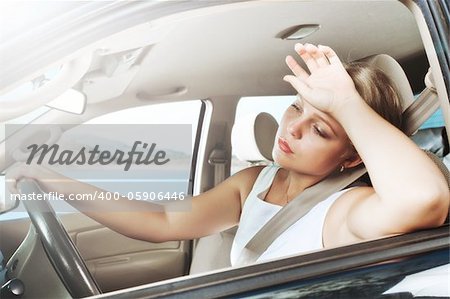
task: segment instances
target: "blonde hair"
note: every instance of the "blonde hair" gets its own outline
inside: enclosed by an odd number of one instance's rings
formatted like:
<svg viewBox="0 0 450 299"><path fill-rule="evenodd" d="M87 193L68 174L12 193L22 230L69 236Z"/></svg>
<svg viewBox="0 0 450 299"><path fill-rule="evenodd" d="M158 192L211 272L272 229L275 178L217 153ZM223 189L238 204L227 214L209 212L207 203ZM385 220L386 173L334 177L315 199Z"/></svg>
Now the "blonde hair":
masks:
<svg viewBox="0 0 450 299"><path fill-rule="evenodd" d="M345 66L347 71L353 80L353 81L358 92L368 105L383 118L401 130L402 127L402 108L401 101L392 81L383 71L364 63L350 63Z"/></svg>

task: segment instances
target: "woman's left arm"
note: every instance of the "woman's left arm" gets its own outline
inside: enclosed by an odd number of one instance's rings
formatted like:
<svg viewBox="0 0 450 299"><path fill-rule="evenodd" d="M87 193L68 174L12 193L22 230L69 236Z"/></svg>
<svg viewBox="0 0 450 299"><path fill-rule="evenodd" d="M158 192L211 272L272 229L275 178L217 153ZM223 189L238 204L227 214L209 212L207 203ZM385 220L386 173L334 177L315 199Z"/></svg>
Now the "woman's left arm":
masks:
<svg viewBox="0 0 450 299"><path fill-rule="evenodd" d="M311 75L307 74L291 57L287 57L287 63L296 76L286 76L285 80L291 83L296 90L308 101L317 108L330 114L342 125L368 170L373 186L373 191L362 190L358 197L358 191L353 192L355 200L350 203L346 216L348 229L357 237L363 239L397 233L403 233L417 229L440 226L448 215L450 196L446 180L440 171L421 149L416 146L409 138L370 108L357 92L352 80L339 59L331 48L322 46L317 47L310 45L297 45L296 50L310 69Z"/></svg>
<svg viewBox="0 0 450 299"><path fill-rule="evenodd" d="M373 111L364 101L360 100L351 105L345 105L333 115L344 128L364 163L372 181L374 193L369 193L361 200L354 201L347 213L347 226L353 233L362 238L368 238L397 233L402 233L423 228L435 227L441 225L447 217L449 206L449 193L447 185L441 172L422 150L415 145L408 137Z"/></svg>

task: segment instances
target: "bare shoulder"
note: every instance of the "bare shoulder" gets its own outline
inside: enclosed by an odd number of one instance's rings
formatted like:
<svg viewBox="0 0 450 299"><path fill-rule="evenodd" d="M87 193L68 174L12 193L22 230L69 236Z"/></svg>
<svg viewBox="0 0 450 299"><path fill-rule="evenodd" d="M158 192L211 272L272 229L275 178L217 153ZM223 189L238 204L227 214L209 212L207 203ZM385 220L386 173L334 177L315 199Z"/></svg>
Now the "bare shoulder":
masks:
<svg viewBox="0 0 450 299"><path fill-rule="evenodd" d="M242 206L248 195L252 189L255 182L258 176L262 170L265 166L254 166L252 167L246 168L238 172L229 178L230 182L234 185L239 189L241 201Z"/></svg>

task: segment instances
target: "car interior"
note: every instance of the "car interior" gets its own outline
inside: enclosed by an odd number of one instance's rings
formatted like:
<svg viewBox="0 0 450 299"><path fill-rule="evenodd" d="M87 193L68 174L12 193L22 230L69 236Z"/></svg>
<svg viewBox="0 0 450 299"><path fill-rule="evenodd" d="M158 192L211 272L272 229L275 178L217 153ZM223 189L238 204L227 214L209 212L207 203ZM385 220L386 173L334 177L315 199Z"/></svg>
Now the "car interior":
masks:
<svg viewBox="0 0 450 299"><path fill-rule="evenodd" d="M436 54L421 13L412 1L234 1L230 3L198 8L155 18L107 35L103 32L92 41L83 40L68 53L41 67L36 63L36 70L0 91L0 103L4 102L10 114L0 116L3 125L14 124L31 124L60 124L63 132L81 124L98 123L152 123L163 117L167 123L174 121L172 111L183 112L185 105L195 105L192 121L193 148L189 191L195 195L210 189L241 168L271 163L271 154L278 122L270 107L281 110L286 107L272 99L267 109L258 107L267 98L295 98L294 90L281 78L290 72L284 62L285 55L295 55L294 46L296 42L330 45L344 62L364 61L381 69L394 81L402 100L404 111L423 91L438 99L440 124L431 128L419 129L420 138L414 139L424 149L434 152L449 167L450 162L448 138L450 130L450 107L448 94ZM103 293L189 275L197 275L230 267L229 253L236 228L195 240L154 243L135 240L112 231L79 212L58 214L58 216ZM34 296L44 295L49 288L55 296L68 297L65 288L54 273L28 217L4 218L12 212L0 216L1 249L6 261L16 262L15 275L21 275ZM60 68L57 88L44 83L34 94L19 98L28 104L3 100L3 96L21 84L33 80L50 66ZM77 113L70 113L56 102L49 103L40 95L58 95L67 90L82 94L85 103ZM5 137L0 148L0 166L2 177L13 162L14 155L4 145L15 133ZM244 98L253 100L250 108L240 114L239 108ZM156 107L173 104L166 115L160 116ZM118 122L113 116L125 112L126 117ZM42 275L50 277L42 288ZM141 110L144 116L134 118L133 114ZM449 181L448 169L443 167ZM362 179L370 184L367 176Z"/></svg>

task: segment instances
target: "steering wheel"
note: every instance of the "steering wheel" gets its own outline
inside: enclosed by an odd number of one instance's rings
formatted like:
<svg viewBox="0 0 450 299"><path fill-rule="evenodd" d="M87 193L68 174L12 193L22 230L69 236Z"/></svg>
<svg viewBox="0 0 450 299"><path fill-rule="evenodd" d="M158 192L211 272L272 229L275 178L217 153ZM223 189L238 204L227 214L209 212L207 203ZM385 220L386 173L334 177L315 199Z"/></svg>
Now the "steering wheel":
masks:
<svg viewBox="0 0 450 299"><path fill-rule="evenodd" d="M62 225L48 201L44 200L25 200L24 203L32 223L36 230L42 242L45 251L51 263L61 280L72 297L78 298L101 294L101 292L86 266L80 254L72 242L67 232ZM29 179L25 179L18 182L18 189L23 194L42 194L44 193L40 188L36 181Z"/></svg>

